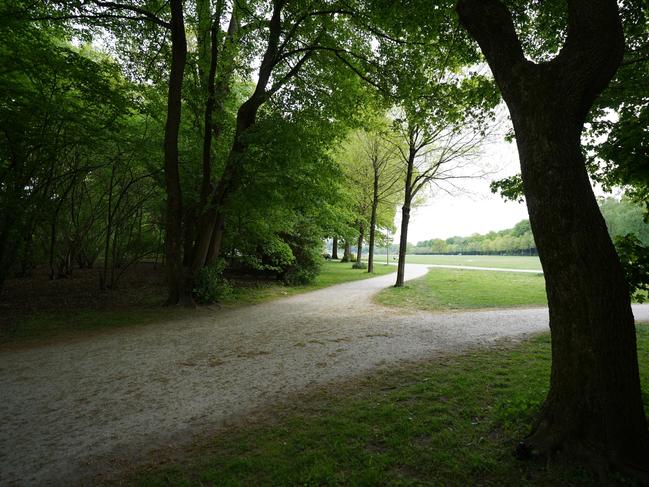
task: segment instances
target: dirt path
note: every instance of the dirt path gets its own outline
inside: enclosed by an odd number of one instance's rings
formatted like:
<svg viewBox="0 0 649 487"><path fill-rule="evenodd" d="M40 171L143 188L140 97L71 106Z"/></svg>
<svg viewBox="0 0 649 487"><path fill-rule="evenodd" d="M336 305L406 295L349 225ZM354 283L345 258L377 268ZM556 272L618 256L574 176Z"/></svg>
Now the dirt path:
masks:
<svg viewBox="0 0 649 487"><path fill-rule="evenodd" d="M146 454L152 448L171 443L181 435L187 440L193 432L204 431L309 385L354 376L382 364L429 356L441 351L458 351L472 345L488 343L502 337L518 336L541 331L547 328L547 310L538 308L438 314L387 309L371 303L371 295L392 283L394 276L390 275L333 287L254 306L221 311L189 321L177 321L126 330L78 342L0 353L0 485L68 485L116 462ZM425 265L408 265L407 278L419 277L427 271ZM634 312L643 320L649 319L649 307L639 307Z"/></svg>

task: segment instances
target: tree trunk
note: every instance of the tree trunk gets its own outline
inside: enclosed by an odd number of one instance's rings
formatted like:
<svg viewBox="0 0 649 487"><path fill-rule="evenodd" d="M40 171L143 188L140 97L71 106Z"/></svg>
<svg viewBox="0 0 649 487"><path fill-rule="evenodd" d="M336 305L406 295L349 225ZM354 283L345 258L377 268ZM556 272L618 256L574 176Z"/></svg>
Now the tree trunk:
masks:
<svg viewBox="0 0 649 487"><path fill-rule="evenodd" d="M213 198L213 187L211 179L212 151L213 139L218 140L222 132L220 117L215 121L214 116L215 110L219 113L223 111L226 99L230 91L229 86L230 79L234 70L234 62L225 72L220 74L220 80L216 84L216 73L219 60L219 52L220 42L218 34L220 27L219 20L225 4L221 1L217 2L216 10L217 14L210 27L209 2L201 1L201 17L208 16L202 20L204 30L208 30L210 34L208 44L207 37L202 40L204 64L209 64L209 69L204 78L206 97L204 118L203 161L203 173L201 189L201 214L199 226L195 241L191 269L192 277L205 265L212 263L218 258L222 236L222 229L218 229L222 224L222 217ZM233 5L228 30L228 40L233 41L238 27L236 5ZM224 41L223 48L227 46ZM204 60L209 59L209 63Z"/></svg>
<svg viewBox="0 0 649 487"><path fill-rule="evenodd" d="M179 170L178 137L181 118L181 102L182 88L187 51L184 24L182 0L170 0L171 14L171 29L172 51L167 104L167 115L164 138L165 181L167 197L166 214L166 231L165 246L168 286L167 305L175 305L182 302L187 304L191 303L191 286L187 286L187 273L182 261L182 197Z"/></svg>
<svg viewBox="0 0 649 487"><path fill-rule="evenodd" d="M211 196L209 203L212 209L209 222L202 223L200 231L196 241L196 247L201 249L194 257L193 269L199 269L208 259L204 252L220 247L221 235L213 235L219 226L217 221L230 194L237 187L241 169L241 164L246 148L246 144L243 139L244 134L255 124L259 108L269 99L270 95L267 91L267 86L270 80L275 63L282 29L281 11L285 3L279 2L275 4L269 24L268 43L258 73L258 80L254 91L246 101L238 108L233 141L223 172ZM233 12L229 32L234 33L237 23L235 10ZM213 246L211 242L219 243Z"/></svg>
<svg viewBox="0 0 649 487"><path fill-rule="evenodd" d="M414 139L411 138L404 189L404 203L402 207L402 216L400 234L400 240L398 256L397 271L397 279L394 287L403 287L405 276L405 264L407 248L407 235L412 201L414 164L416 155L416 150L414 144Z"/></svg>
<svg viewBox="0 0 649 487"><path fill-rule="evenodd" d="M188 205L184 208L183 215L183 266L186 268L191 266L194 252L194 240L196 232L197 216L197 208L193 205Z"/></svg>
<svg viewBox="0 0 649 487"><path fill-rule="evenodd" d="M368 264L368 273L373 273L374 269L374 252L376 232L376 225L379 194L378 195L379 187L379 181L378 174L375 172L373 187L373 198L371 211L369 243Z"/></svg>
<svg viewBox="0 0 649 487"><path fill-rule="evenodd" d="M397 279L394 287L403 287L405 276L405 266L407 247L407 236L410 213L410 201L406 201L402 207L402 215L400 233L400 240L398 256L397 273Z"/></svg>
<svg viewBox="0 0 649 487"><path fill-rule="evenodd" d="M520 158L524 190L532 228L546 281L552 340L552 366L550 390L532 433L519 448L519 454L551 454L559 450L595 461L606 459L614 466L649 483L649 436L641 398L634 321L631 309L628 286L591 188L580 143L584 121L593 101L613 76L622 58L624 42L615 0L569 1L569 34L564 47L553 61L537 65L525 60L510 14L499 0L463 0L458 5L461 21L479 43L487 59L512 116Z"/></svg>
<svg viewBox="0 0 649 487"><path fill-rule="evenodd" d="M344 247L343 256L341 260L341 262L349 262L351 259L351 246L350 242L346 239L344 242Z"/></svg>
<svg viewBox="0 0 649 487"><path fill-rule="evenodd" d="M356 265L360 266L362 262L362 250L364 238L364 233L365 229L364 227L364 223L361 223L359 229L359 234L357 246Z"/></svg>
<svg viewBox="0 0 649 487"><path fill-rule="evenodd" d="M332 259L338 260L338 239L337 237L333 237L332 248Z"/></svg>
<svg viewBox="0 0 649 487"><path fill-rule="evenodd" d="M212 233L212 236L209 247L206 260L206 265L209 265L215 263L221 254L222 243L225 230L225 220L223 215L219 214L217 217L214 230Z"/></svg>

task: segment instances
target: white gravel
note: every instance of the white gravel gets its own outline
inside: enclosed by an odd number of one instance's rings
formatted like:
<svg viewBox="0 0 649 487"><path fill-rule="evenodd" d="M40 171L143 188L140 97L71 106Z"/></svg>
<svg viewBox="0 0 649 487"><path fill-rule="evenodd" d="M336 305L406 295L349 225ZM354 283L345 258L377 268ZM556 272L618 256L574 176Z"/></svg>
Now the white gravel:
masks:
<svg viewBox="0 0 649 487"><path fill-rule="evenodd" d="M88 480L90 474L128 459L134 461L156 448L217 426L309 385L358 375L375 367L407 359L425 358L441 351L459 351L477 344L487 344L499 338L521 336L547 329L547 309L516 309L436 314L389 309L373 304L370 296L393 282L394 274L336 286L259 305L205 313L194 319L137 327L79 341L0 353L0 485L68 485ZM407 278L419 277L427 271L425 265L407 265ZM649 320L649 305L633 309L639 318Z"/></svg>

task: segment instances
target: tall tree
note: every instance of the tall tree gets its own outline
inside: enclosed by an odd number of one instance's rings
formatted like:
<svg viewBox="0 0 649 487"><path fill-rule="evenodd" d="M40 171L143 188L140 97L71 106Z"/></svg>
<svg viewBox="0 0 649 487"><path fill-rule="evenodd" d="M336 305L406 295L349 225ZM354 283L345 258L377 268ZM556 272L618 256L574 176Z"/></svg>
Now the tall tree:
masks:
<svg viewBox="0 0 649 487"><path fill-rule="evenodd" d="M405 275L405 264L408 241L408 230L411 210L416 197L427 187L434 185L441 190L458 189L451 181L480 176L474 169L467 171L478 152L483 136L478 130L462 129L453 123L439 123L435 125L425 118L411 116L395 122L398 139L397 146L404 169L403 188L403 198L397 271L395 287L403 287ZM445 188L444 184L451 184L450 188Z"/></svg>
<svg viewBox="0 0 649 487"><path fill-rule="evenodd" d="M182 99L182 89L187 53L187 45L185 33L183 6L182 0L170 0L171 16L171 57L167 101L167 114L164 139L164 158L165 182L167 194L165 246L166 250L167 274L169 289L167 304L174 305L183 302L191 302L191 289L187 291L188 269L183 265L182 252L182 197L179 168L178 143L179 130L181 121Z"/></svg>
<svg viewBox="0 0 649 487"><path fill-rule="evenodd" d="M570 0L568 4L567 37L559 53L552 59L537 63L527 59L509 9L500 0L461 0L457 6L461 22L480 45L511 114L520 158L523 186L531 222L546 280L552 340L552 368L550 390L532 432L518 448L521 455L532 453L551 454L560 449L578 456L608 460L613 465L649 480L649 433L641 399L634 322L625 278L590 185L580 139L586 117L595 99L613 77L623 57L624 39L616 0Z"/></svg>
<svg viewBox="0 0 649 487"><path fill-rule="evenodd" d="M385 139L390 136L387 129L383 130L379 129L365 134L361 142L365 156L371 165L372 173L372 199L369 226L368 273L374 273L374 254L376 239L377 224L379 215L379 205L387 206L392 210L396 207L397 197L401 191L399 183L401 179L401 169L398 163L396 148ZM393 211L389 212L392 217Z"/></svg>

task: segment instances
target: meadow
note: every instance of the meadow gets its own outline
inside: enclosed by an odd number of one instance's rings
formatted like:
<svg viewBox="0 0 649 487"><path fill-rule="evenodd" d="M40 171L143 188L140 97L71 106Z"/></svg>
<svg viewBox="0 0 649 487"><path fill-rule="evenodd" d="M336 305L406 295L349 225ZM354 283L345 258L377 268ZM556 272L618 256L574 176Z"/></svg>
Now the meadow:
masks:
<svg viewBox="0 0 649 487"><path fill-rule="evenodd" d="M503 268L516 269L541 270L541 265L538 256L504 256L482 255L423 255L407 254L406 263L467 266L478 267Z"/></svg>

